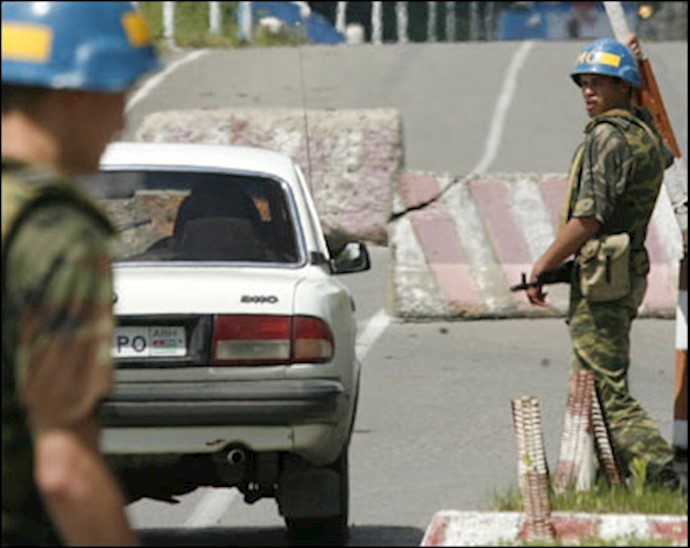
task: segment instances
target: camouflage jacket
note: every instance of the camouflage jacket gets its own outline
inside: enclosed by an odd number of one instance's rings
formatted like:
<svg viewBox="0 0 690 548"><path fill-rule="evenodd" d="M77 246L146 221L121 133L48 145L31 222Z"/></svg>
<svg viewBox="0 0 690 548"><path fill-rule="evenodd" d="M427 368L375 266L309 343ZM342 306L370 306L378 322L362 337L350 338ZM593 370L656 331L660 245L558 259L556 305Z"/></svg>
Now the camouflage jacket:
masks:
<svg viewBox="0 0 690 548"><path fill-rule="evenodd" d="M66 426L92 414L98 402L110 389L112 381L112 361L110 357L110 340L112 336L112 282L107 244L113 230L108 220L81 194L55 174L3 158L2 177L2 543L18 545L60 544L59 536L50 522L34 481L32 432L38 428Z"/></svg>
<svg viewBox="0 0 690 548"><path fill-rule="evenodd" d="M647 252L644 246L648 225L662 184L664 171L673 163L673 154L661 138L650 120L644 121L644 111L631 112L620 109L614 109L591 119L584 130L583 153L578 179L570 199L570 217L595 217L602 225L602 234L626 232L631 236L633 260L639 273L646 274L649 268Z"/></svg>

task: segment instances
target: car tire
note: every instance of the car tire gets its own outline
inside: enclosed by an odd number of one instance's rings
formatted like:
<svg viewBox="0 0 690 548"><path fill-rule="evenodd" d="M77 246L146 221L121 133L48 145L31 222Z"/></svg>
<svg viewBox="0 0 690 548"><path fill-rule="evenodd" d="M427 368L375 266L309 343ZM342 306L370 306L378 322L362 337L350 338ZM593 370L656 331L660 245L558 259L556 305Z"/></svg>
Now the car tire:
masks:
<svg viewBox="0 0 690 548"><path fill-rule="evenodd" d="M340 496L339 505L340 512L334 516L318 517L285 518L285 523L287 527L287 537L290 545L343 546L347 544L349 533L349 480L348 447L347 444L338 459L330 467L339 473Z"/></svg>

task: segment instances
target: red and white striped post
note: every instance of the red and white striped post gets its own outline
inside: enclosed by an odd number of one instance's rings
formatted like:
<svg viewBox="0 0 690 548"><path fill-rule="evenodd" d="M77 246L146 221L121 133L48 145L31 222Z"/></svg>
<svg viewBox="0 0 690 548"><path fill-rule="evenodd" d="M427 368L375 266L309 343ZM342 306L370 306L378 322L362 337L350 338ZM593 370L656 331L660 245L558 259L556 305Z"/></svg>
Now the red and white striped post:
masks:
<svg viewBox="0 0 690 548"><path fill-rule="evenodd" d="M676 342L674 400L673 445L676 460L676 464L680 472L687 477L687 458L688 424L687 416L688 394L687 347L687 327L688 299L687 287L688 281L687 248L687 228L683 231L684 249L684 255L680 264L679 275L679 281L678 302L676 312Z"/></svg>

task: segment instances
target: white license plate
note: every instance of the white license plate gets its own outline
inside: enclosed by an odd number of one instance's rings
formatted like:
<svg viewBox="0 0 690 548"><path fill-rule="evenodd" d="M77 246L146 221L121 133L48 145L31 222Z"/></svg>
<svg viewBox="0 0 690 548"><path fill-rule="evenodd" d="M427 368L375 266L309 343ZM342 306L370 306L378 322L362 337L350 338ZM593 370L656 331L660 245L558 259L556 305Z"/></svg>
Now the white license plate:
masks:
<svg viewBox="0 0 690 548"><path fill-rule="evenodd" d="M187 351L186 346L186 336L184 326L149 326L147 327L115 327L112 343L112 355L116 358L170 357L185 356Z"/></svg>

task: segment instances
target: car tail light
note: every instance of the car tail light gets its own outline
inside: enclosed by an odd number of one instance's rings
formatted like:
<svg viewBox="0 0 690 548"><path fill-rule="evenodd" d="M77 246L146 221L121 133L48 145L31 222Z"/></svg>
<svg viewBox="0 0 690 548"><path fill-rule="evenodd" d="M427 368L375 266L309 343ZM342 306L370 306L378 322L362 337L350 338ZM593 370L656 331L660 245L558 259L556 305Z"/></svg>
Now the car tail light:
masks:
<svg viewBox="0 0 690 548"><path fill-rule="evenodd" d="M292 345L292 363L308 363L312 362L321 363L329 361L333 357L334 349L334 341L330 330L327 324L318 318L303 316L296 316L294 319Z"/></svg>
<svg viewBox="0 0 690 548"><path fill-rule="evenodd" d="M334 352L334 343L332 334L327 324L318 318L302 316L238 315L219 315L215 317L214 327L211 364L216 366L235 365L287 365L293 363L323 363L332 359Z"/></svg>

